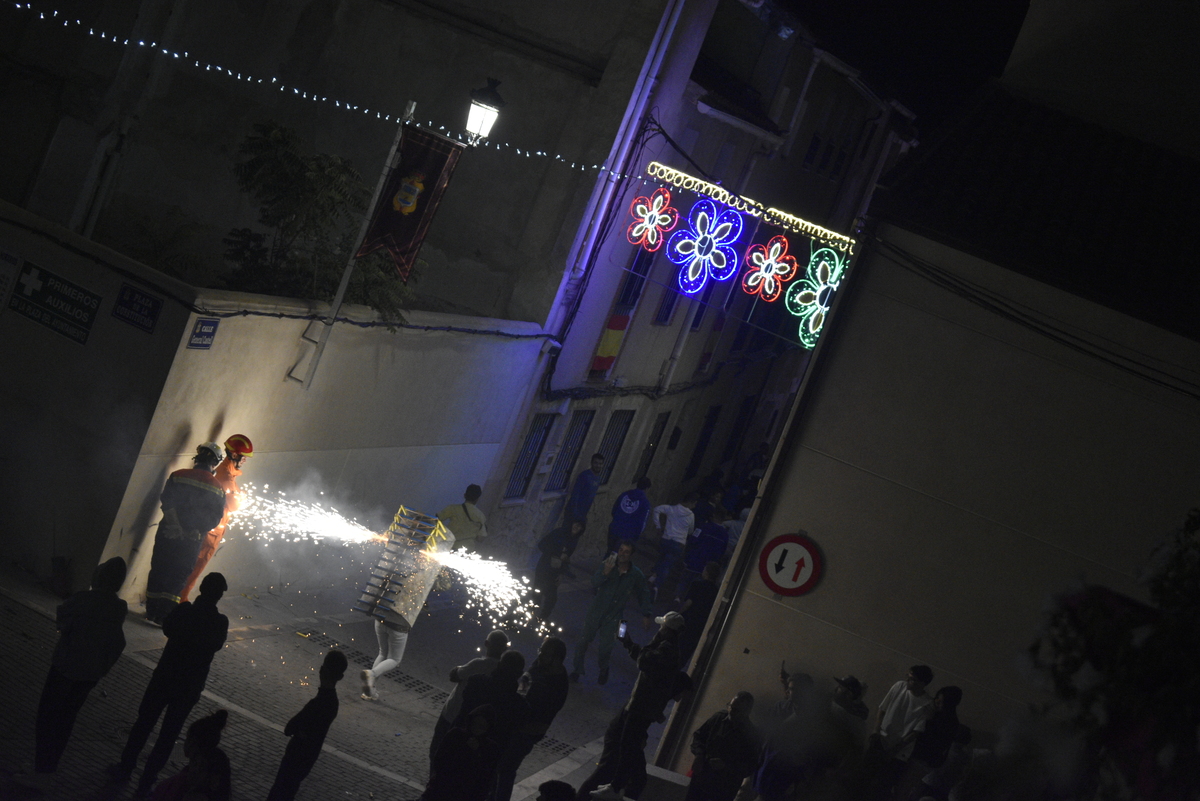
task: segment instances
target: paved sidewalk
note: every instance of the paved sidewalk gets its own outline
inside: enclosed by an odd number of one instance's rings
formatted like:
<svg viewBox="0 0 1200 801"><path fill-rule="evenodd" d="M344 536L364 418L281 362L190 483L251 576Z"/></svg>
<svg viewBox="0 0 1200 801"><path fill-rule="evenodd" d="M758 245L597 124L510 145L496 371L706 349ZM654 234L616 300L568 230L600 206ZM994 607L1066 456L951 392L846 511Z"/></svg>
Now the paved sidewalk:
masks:
<svg viewBox="0 0 1200 801"><path fill-rule="evenodd" d="M231 713L221 743L232 764L235 800L265 799L286 743L282 725L315 694L317 669L326 650L337 645L346 652L351 666L338 688L341 709L326 741L326 749L301 789L299 799L417 799L427 778L429 737L449 687L448 670L474 657L488 629L436 595L412 632L402 665L378 681L379 701L360 700L357 672L372 662L377 648L370 620L349 609L354 591L348 584L328 591L234 588L219 605L230 619L231 633L226 648L215 657L205 693L188 722L223 707ZM132 607L125 626L128 645L117 665L95 688L81 712L52 792L43 797L73 801L131 798L133 785L107 785L102 769L117 759L164 641L160 630L144 621L140 607ZM52 618L57 599L20 576L0 575L0 636L17 679L0 683L0 799L39 798L7 778L32 766L32 733L37 701L57 636ZM513 801L535 797L538 782L561 777L576 786L590 773L606 724L628 695L637 670L619 647L614 653L612 677L604 688L587 679L572 687L568 703L545 738L523 763ZM563 585L560 597L562 635L571 650L591 594L587 577L594 564L577 564L577 580ZM532 659L539 639L530 632L515 632L512 645ZM172 761L160 776L165 779L184 765L180 742ZM650 754L662 727L654 727ZM638 625L634 637L649 639ZM594 675L594 645L588 659Z"/></svg>

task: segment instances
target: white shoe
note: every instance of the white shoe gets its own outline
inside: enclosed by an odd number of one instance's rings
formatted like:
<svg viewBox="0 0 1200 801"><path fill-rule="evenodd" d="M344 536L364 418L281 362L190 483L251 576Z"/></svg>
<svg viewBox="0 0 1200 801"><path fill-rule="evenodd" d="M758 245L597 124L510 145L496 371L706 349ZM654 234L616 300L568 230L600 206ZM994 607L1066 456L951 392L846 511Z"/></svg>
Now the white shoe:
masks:
<svg viewBox="0 0 1200 801"><path fill-rule="evenodd" d="M370 670L363 670L360 675L362 684L362 698L369 700L374 700L375 696L375 678L373 674Z"/></svg>
<svg viewBox="0 0 1200 801"><path fill-rule="evenodd" d="M625 797L622 790L616 789L610 784L606 784L599 787L590 794L591 798L597 801L625 801Z"/></svg>

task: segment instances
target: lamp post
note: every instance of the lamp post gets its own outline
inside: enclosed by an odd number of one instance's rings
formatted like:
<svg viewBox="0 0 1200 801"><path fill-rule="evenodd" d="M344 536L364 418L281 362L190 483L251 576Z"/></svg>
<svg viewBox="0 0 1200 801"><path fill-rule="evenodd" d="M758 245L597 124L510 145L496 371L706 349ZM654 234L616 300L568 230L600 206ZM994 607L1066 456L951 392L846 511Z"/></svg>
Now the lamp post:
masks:
<svg viewBox="0 0 1200 801"><path fill-rule="evenodd" d="M497 90L500 81L489 77L487 87L470 91L471 103L466 126L470 144L474 147L480 139L486 139L498 116L500 110L505 104Z"/></svg>

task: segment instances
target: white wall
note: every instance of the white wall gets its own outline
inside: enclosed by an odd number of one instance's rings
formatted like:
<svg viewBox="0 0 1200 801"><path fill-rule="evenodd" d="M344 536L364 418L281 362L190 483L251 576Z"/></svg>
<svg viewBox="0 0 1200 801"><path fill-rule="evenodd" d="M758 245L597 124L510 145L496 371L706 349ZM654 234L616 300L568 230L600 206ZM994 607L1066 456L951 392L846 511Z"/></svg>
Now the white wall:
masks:
<svg viewBox="0 0 1200 801"><path fill-rule="evenodd" d="M312 350L299 339L309 323L261 316L223 318L211 350L188 350L182 342L110 535L106 555L133 555L126 595L139 599L148 569L157 505L158 495L169 471L185 467L198 442L243 432L253 440L256 449L242 479L276 489L319 488L332 505L379 531L401 504L432 514L458 500L468 483L484 483L524 388L534 374L542 340L462 333L336 326L310 389L286 377L293 365ZM407 318L412 325L455 326L535 336L540 329L532 324L412 311ZM246 307L258 312L306 312L302 303L207 291L199 303L219 311ZM230 584L261 581L261 564L226 564ZM345 313L355 319L369 319L369 310L350 307Z"/></svg>
<svg viewBox="0 0 1200 801"><path fill-rule="evenodd" d="M43 577L50 574L52 556L71 560L71 568L63 577L77 589L87 584L134 466L187 319L191 288L10 205L0 202L0 317L0 438L6 454L0 463L0 543L10 561ZM23 286L12 287L25 261L37 267L42 281L51 273L101 298L85 344L79 343L8 308L11 294L25 295ZM152 334L113 316L114 304L124 283L164 302Z"/></svg>
<svg viewBox="0 0 1200 801"><path fill-rule="evenodd" d="M933 688L955 683L965 690L959 718L977 730L993 731L1039 693L1023 669L1022 653L1035 636L1047 599L1082 578L1141 598L1136 577L1150 550L1197 502L1200 408L1194 399L1167 390L1040 336L905 271L873 251L858 265L849 297L831 331L805 410L784 443L758 538L750 543L755 564L694 709L705 715L740 688L774 699L780 659L831 689L829 677L853 673L870 685L866 701L872 708L911 664L928 663L936 673ZM1193 379L1200 373L1200 345L902 231L886 229L884 238L1016 303L1039 318L1119 353ZM803 529L821 546L828 564L824 580L809 594L792 600L773 595L758 576L756 556L769 538ZM688 735L699 721L675 721Z"/></svg>

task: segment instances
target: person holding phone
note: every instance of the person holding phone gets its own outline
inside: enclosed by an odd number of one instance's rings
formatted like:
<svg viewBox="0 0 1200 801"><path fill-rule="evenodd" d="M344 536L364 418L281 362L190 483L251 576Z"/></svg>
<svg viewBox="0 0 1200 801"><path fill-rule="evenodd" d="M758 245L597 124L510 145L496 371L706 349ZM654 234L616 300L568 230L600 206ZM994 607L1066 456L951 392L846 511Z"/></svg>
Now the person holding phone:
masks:
<svg viewBox="0 0 1200 801"><path fill-rule="evenodd" d="M649 628L652 618L652 600L649 586L643 573L632 563L633 547L632 542L624 542L601 565L592 577L592 585L597 593L588 610L580 640L575 649L573 668L570 678L576 683L584 673L586 652L592 641L598 637L598 684L604 685L608 681L611 655L616 643L619 624L630 596L636 596L638 606L644 617L645 627Z"/></svg>

